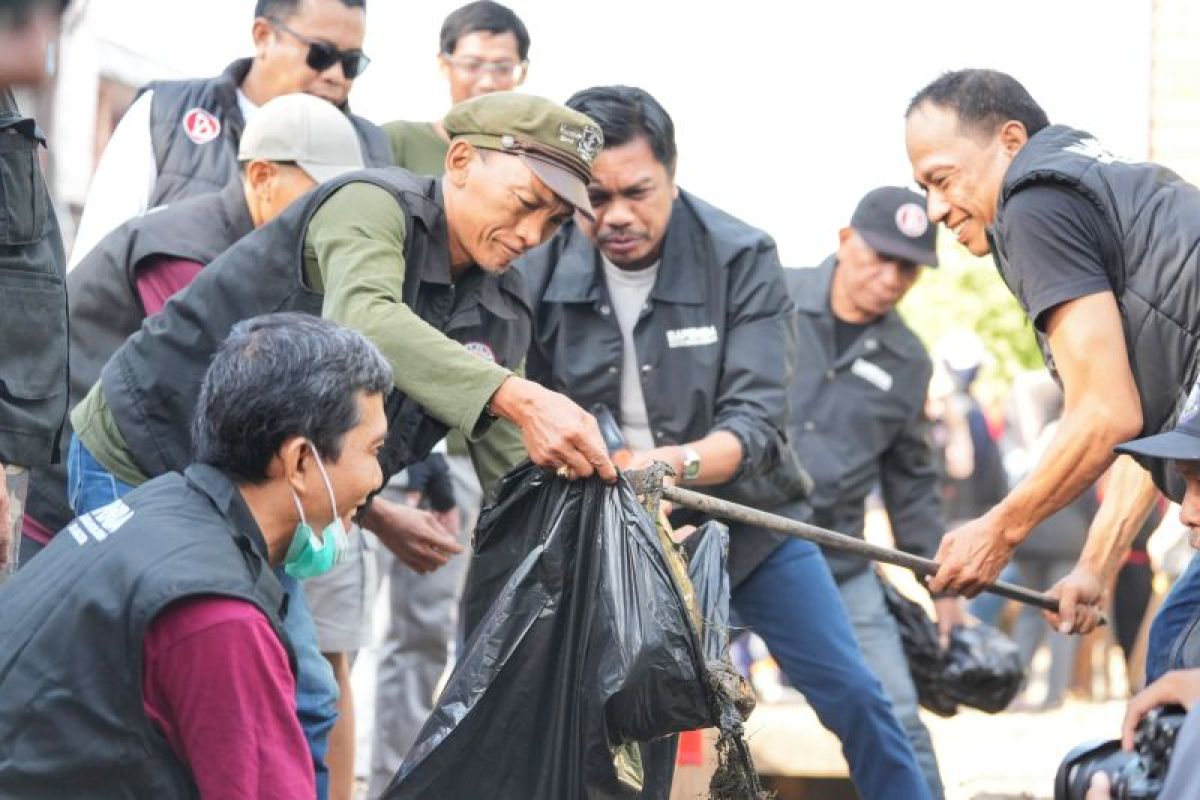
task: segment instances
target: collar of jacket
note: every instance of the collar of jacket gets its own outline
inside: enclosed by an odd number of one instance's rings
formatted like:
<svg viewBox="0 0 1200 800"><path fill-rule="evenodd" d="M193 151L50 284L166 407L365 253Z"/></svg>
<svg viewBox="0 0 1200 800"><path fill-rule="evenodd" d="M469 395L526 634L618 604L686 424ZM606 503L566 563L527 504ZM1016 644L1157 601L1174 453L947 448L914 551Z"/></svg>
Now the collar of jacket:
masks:
<svg viewBox="0 0 1200 800"><path fill-rule="evenodd" d="M832 331L834 317L831 306L830 295L833 275L838 263L835 255L831 255L814 269L810 290L792 299L800 312L825 319ZM894 308L868 326L869 335L882 347L887 347L900 354L908 355L914 352L910 340L915 341L915 337L907 327ZM856 353L868 334L864 331L864 336L842 356ZM919 342L915 346L921 348Z"/></svg>
<svg viewBox="0 0 1200 800"><path fill-rule="evenodd" d="M185 476L189 484L207 496L219 512L224 517L242 534L248 539L260 557L265 561L269 561L268 549L260 528L244 499L231 479L215 467L206 464L196 463L189 466L185 471Z"/></svg>
<svg viewBox="0 0 1200 800"><path fill-rule="evenodd" d="M33 118L25 117L21 114L14 96L9 88L0 86L0 130L15 128L24 135L37 141L44 146L46 142L46 137L37 125Z"/></svg>
<svg viewBox="0 0 1200 800"><path fill-rule="evenodd" d="M266 606L277 611L281 621L288 615L289 599L270 564L268 549L260 528L239 490L229 477L214 467L206 464L194 463L185 470L185 480L194 488L208 497L222 517L232 524L237 533L233 537L243 552L255 581L255 590ZM289 643L287 647L289 662L295 672L295 655Z"/></svg>
<svg viewBox="0 0 1200 800"><path fill-rule="evenodd" d="M713 258L711 251L706 245L706 230L696 213L687 194L680 189L678 198L674 201L663 245L663 252L655 284L650 295L651 299L668 303L699 305L706 302ZM601 289L604 279L600 252L572 220L558 234L564 241L551 279L543 296L545 301L567 303L598 302L606 295Z"/></svg>
<svg viewBox="0 0 1200 800"><path fill-rule="evenodd" d="M247 203L243 180L239 176L234 179L219 192L219 211L222 223L226 229L238 231L254 231L253 219Z"/></svg>
<svg viewBox="0 0 1200 800"><path fill-rule="evenodd" d="M509 321L518 319L519 315L513 309L511 299L515 299L523 306L528 308L521 275L510 267L498 275L484 271L474 264L468 271L480 271L478 288L480 304L496 316ZM455 282L451 275L449 261L443 264L433 259L427 259L417 266L421 282L453 288ZM443 250L449 256L449 233L442 186L442 178L438 177L432 179L426 196L442 210L436 229L429 233L447 243ZM467 283L464 275L458 283Z"/></svg>

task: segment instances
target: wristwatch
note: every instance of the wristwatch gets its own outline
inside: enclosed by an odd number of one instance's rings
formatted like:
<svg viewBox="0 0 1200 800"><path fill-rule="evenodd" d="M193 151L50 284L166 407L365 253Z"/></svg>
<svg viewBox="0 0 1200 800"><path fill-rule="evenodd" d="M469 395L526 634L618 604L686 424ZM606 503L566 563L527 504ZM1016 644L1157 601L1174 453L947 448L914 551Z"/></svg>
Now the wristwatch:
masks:
<svg viewBox="0 0 1200 800"><path fill-rule="evenodd" d="M693 448L689 446L681 447L683 459L683 469L682 480L693 480L699 476L701 469L701 458L698 452Z"/></svg>

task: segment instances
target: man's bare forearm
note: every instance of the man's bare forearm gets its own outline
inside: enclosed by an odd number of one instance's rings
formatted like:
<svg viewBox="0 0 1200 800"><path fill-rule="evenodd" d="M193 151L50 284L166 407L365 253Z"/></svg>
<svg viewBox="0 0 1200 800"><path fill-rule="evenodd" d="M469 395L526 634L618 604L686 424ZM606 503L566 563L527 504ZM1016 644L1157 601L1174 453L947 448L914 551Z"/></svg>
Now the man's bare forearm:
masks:
<svg viewBox="0 0 1200 800"><path fill-rule="evenodd" d="M1006 541L1014 546L1025 540L1031 529L1072 502L1084 491L1093 485L1114 460L1113 447L1137 434L1129 425L1110 418L1105 409L1089 403L1082 403L1062 417L1056 434L1033 470L992 512L1004 527Z"/></svg>
<svg viewBox="0 0 1200 800"><path fill-rule="evenodd" d="M1088 531L1088 537L1079 561L1079 566L1100 578L1102 583L1107 583L1123 562L1134 539L1144 524L1159 495L1149 473L1130 456L1122 456L1117 459L1106 483L1103 501Z"/></svg>

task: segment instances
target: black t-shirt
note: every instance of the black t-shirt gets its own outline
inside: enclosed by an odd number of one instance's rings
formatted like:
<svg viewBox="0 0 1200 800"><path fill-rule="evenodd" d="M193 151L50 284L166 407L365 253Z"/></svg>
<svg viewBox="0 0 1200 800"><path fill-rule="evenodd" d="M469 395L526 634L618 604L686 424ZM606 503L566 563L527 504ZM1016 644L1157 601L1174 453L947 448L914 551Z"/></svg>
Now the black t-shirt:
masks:
<svg viewBox="0 0 1200 800"><path fill-rule="evenodd" d="M1018 300L1038 329L1045 332L1045 313L1065 302L1112 289L1111 275L1117 275L1120 268L1121 253L1116 237L1100 209L1085 196L1074 190L1058 184L1038 184L1019 191L1008 202L1001 232L1006 258L1004 274Z"/></svg>
<svg viewBox="0 0 1200 800"><path fill-rule="evenodd" d="M860 336L871 323L852 323L843 320L834 315L835 353L841 356Z"/></svg>

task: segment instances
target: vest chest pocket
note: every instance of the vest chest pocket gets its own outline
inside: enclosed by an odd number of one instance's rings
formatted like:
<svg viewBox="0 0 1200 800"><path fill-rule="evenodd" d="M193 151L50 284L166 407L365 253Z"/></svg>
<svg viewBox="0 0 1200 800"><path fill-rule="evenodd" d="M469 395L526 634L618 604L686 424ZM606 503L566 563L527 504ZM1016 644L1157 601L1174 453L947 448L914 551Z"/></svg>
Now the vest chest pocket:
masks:
<svg viewBox="0 0 1200 800"><path fill-rule="evenodd" d="M36 242L46 235L48 227L49 198L41 174L37 156L37 144L13 127L0 130L0 245L22 245Z"/></svg>

